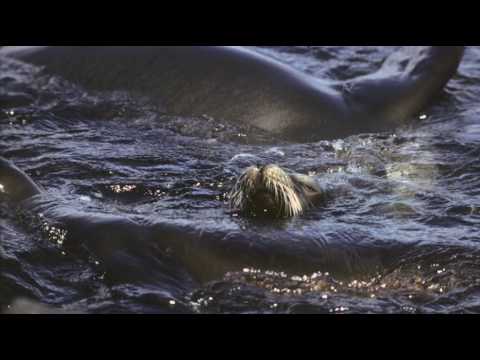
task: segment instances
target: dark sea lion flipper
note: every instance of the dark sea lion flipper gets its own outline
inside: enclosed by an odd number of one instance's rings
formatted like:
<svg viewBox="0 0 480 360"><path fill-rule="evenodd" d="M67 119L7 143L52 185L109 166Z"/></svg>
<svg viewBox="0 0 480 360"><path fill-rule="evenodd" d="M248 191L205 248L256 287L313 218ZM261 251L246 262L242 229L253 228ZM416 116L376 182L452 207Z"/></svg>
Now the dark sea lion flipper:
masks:
<svg viewBox="0 0 480 360"><path fill-rule="evenodd" d="M442 89L456 72L464 53L464 46L406 46L395 52L386 59L380 69L375 73L357 78L343 83L343 94L349 105L359 113L370 116L372 123L372 128L377 129L379 124L384 124L386 128L390 128L396 123L400 123L425 108Z"/></svg>
<svg viewBox="0 0 480 360"><path fill-rule="evenodd" d="M28 175L17 167L11 162L0 156L0 194L7 195L8 199L16 202L20 202L41 192L41 190Z"/></svg>

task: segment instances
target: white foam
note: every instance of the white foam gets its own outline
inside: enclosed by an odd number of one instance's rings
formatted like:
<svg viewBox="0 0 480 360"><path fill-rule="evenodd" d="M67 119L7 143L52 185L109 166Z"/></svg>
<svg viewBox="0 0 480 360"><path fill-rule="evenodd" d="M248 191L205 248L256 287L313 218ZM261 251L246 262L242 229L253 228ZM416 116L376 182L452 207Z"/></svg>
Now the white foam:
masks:
<svg viewBox="0 0 480 360"><path fill-rule="evenodd" d="M268 154L273 154L281 156L285 156L285 153L283 151L276 147L272 147L272 148L266 150L265 153Z"/></svg>

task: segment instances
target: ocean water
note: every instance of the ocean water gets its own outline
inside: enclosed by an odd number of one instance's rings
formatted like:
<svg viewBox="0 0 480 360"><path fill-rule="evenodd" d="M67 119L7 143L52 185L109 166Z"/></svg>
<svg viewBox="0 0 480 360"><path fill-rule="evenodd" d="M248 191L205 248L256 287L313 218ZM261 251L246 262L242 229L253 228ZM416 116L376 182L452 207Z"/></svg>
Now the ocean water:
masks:
<svg viewBox="0 0 480 360"><path fill-rule="evenodd" d="M286 143L268 134L209 117L180 117L167 113L149 99L124 92L94 92L45 73L40 68L7 58L0 58L0 153L29 174L45 191L19 207L0 200L0 308L7 310L16 299L27 298L61 311L101 313L480 313L480 47L468 47L458 72L432 106L420 118L392 132L354 135L348 138L304 144ZM297 172L316 176L323 185L332 189L335 196L325 205L296 218L279 220L247 219L230 212L225 195L245 166L274 163ZM373 72L396 47L289 46L252 48L318 78L342 80Z"/></svg>

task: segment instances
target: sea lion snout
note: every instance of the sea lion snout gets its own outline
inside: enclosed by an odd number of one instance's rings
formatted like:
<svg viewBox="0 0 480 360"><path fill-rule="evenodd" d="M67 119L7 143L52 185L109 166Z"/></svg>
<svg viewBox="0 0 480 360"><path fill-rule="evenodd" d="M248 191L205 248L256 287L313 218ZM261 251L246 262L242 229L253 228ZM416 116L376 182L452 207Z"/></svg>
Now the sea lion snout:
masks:
<svg viewBox="0 0 480 360"><path fill-rule="evenodd" d="M230 202L232 209L255 216L287 217L300 215L311 206L311 198L314 193L304 177L291 175L277 165L273 164L269 164L262 167L252 166L246 169L239 177L236 183L229 194Z"/></svg>

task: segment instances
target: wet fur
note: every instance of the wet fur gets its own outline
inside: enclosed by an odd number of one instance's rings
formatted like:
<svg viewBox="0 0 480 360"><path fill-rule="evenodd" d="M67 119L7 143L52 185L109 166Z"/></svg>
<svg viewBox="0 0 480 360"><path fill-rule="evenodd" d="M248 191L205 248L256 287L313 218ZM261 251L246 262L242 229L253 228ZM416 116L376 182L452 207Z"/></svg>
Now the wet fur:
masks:
<svg viewBox="0 0 480 360"><path fill-rule="evenodd" d="M310 178L301 175L289 174L278 166L274 165L268 165L260 168L253 166L248 168L240 175L229 196L232 209L242 212L248 212L254 209L262 209L263 204L256 203L255 195L260 191L266 192L275 204L275 211L274 215L277 217L288 217L301 215L305 211L313 206L316 200L320 198L322 193L318 186L315 186L314 181L308 181Z"/></svg>

